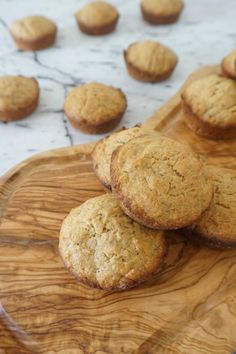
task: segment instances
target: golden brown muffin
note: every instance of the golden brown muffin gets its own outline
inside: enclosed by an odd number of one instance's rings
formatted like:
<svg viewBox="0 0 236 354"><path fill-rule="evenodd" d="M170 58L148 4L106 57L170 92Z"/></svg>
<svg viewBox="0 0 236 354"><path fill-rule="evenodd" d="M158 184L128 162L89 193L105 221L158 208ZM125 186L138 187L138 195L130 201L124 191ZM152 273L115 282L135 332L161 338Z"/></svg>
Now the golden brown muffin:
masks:
<svg viewBox="0 0 236 354"><path fill-rule="evenodd" d="M236 82L233 80L215 75L211 75L197 80L187 86L182 94L183 109L185 121L189 128L190 128L198 134L205 137L213 139L230 139L236 137Z"/></svg>
<svg viewBox="0 0 236 354"><path fill-rule="evenodd" d="M163 136L156 136L146 135L131 140L117 149L112 153L111 170L111 177L112 191L120 201L121 206L125 213L138 222L148 227L156 229L177 229L192 224L199 218L209 205L211 201L213 191L212 182L209 178L204 166L197 155L192 152L189 147Z"/></svg>
<svg viewBox="0 0 236 354"><path fill-rule="evenodd" d="M95 82L94 82L74 88L66 98L64 105L64 111L73 126L87 133L94 134L99 134L108 132L115 128L119 123L126 109L127 105L126 97L121 90L110 86Z"/></svg>
<svg viewBox="0 0 236 354"><path fill-rule="evenodd" d="M209 246L227 248L236 247L236 175L227 170L222 168L212 167L211 170L213 181L214 195L209 207L204 213L193 229L196 236L198 238L205 241Z"/></svg>
<svg viewBox="0 0 236 354"><path fill-rule="evenodd" d="M182 0L141 0L141 9L143 17L146 21L154 25L163 24L167 24L172 23L177 21L182 10L184 5Z"/></svg>
<svg viewBox="0 0 236 354"><path fill-rule="evenodd" d="M119 14L115 7L108 3L103 1L95 1L86 5L79 11L75 15L78 25L81 31L87 34L92 35L102 35L107 34L115 30L118 20Z"/></svg>
<svg viewBox="0 0 236 354"><path fill-rule="evenodd" d="M132 220L123 213L117 201L112 194L107 194L88 200L79 207L73 209L64 221L61 228L59 244L59 250L64 263L67 269L81 282L90 286L107 290L124 290L139 284L157 273L160 269L164 257L166 253L166 244L163 232L151 230L140 225Z"/></svg>
<svg viewBox="0 0 236 354"><path fill-rule="evenodd" d="M57 27L55 23L51 20L46 17L42 16L28 16L24 18L13 23L10 28L10 32L16 44L21 50L28 51L35 51L47 48L53 45L55 41L57 31Z"/></svg>
<svg viewBox="0 0 236 354"><path fill-rule="evenodd" d="M97 142L93 150L92 154L92 158L94 171L102 184L109 190L111 190L110 165L111 163L111 157L114 150L121 145L125 143L131 139L141 135L145 134L142 128L138 126L128 129L123 128L123 129Z"/></svg>
<svg viewBox="0 0 236 354"><path fill-rule="evenodd" d="M230 54L223 59L221 67L222 67L222 71L224 75L230 78L235 79L236 79L236 50L233 50Z"/></svg>
<svg viewBox="0 0 236 354"><path fill-rule="evenodd" d="M20 76L4 76L0 78L0 120L5 121L12 121L21 119L31 114L36 108L38 104L39 96L40 92L38 82L33 78L26 77Z"/></svg>
<svg viewBox="0 0 236 354"><path fill-rule="evenodd" d="M147 41L135 43L130 45L125 53L124 51L124 56L128 73L135 79L140 81L149 82L158 82L162 81L166 79L171 75L177 64L177 57L173 51L164 45L158 42L147 40Z"/></svg>

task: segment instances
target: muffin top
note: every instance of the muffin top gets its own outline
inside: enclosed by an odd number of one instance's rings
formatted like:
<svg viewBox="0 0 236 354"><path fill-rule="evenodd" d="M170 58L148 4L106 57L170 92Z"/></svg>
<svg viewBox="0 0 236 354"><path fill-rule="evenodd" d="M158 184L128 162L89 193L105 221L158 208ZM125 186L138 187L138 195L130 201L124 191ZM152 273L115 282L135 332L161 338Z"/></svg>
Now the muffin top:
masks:
<svg viewBox="0 0 236 354"><path fill-rule="evenodd" d="M164 45L158 42L154 41L146 40L148 41L134 43L129 46L125 54L127 62L129 63L137 69L148 74L158 75L162 75L168 72L173 69L177 63L177 58L174 52L170 49Z"/></svg>
<svg viewBox="0 0 236 354"><path fill-rule="evenodd" d="M152 13L153 15L168 16L178 13L182 10L183 6L183 1L181 0L141 0L141 6L148 12Z"/></svg>
<svg viewBox="0 0 236 354"><path fill-rule="evenodd" d="M39 87L37 82L34 78L19 76L4 76L0 78L0 111L12 112L21 109L23 109L30 104L35 101L39 94Z"/></svg>
<svg viewBox="0 0 236 354"><path fill-rule="evenodd" d="M212 175L214 192L213 198L208 208L197 223L195 228L195 232L203 236L207 237L227 243L236 245L236 175L225 169L216 167L212 167L210 171Z"/></svg>
<svg viewBox="0 0 236 354"><path fill-rule="evenodd" d="M106 188L111 189L110 167L111 161L111 157L114 150L121 145L125 143L131 139L144 134L144 132L139 126L128 129L123 129L119 131L114 133L107 137L101 140L96 144L92 154L93 166L96 174L102 183Z"/></svg>
<svg viewBox="0 0 236 354"><path fill-rule="evenodd" d="M111 173L112 190L120 201L122 208L130 217L146 226L163 229L177 229L191 224L198 219L206 208L208 207L212 197L212 183L208 176L204 166L197 155L194 154L187 145L184 145L163 136L155 136L147 135L133 139L116 149L112 156Z"/></svg>
<svg viewBox="0 0 236 354"><path fill-rule="evenodd" d="M224 58L222 65L223 71L230 77L234 79L236 79L236 50L233 50L229 55Z"/></svg>
<svg viewBox="0 0 236 354"><path fill-rule="evenodd" d="M117 19L118 15L118 13L115 7L108 3L103 1L95 1L86 5L80 10L75 14L76 17L79 22L81 22L87 26L91 27L102 26L111 23Z"/></svg>
<svg viewBox="0 0 236 354"><path fill-rule="evenodd" d="M69 269L81 282L98 288L118 290L125 289L135 285L145 280L157 272L166 252L166 246L163 232L151 230L140 225L132 220L124 214L115 198L112 194L106 194L88 200L78 208L73 209L63 222L60 234L59 247L60 253L65 264Z"/></svg>
<svg viewBox="0 0 236 354"><path fill-rule="evenodd" d="M222 127L236 126L236 81L216 75L211 75L197 80L188 85L183 92L182 97L185 104L189 107L193 114L197 115L202 120L213 126Z"/></svg>
<svg viewBox="0 0 236 354"><path fill-rule="evenodd" d="M108 86L97 82L93 82L88 84L82 85L73 89L66 98L64 106L65 111L67 115L76 119L77 118L81 121L90 123L95 124L100 124L115 119L119 116L124 113L127 104L126 102L126 98L122 91L111 86Z"/></svg>
<svg viewBox="0 0 236 354"><path fill-rule="evenodd" d="M38 16L34 15L36 16L28 16L20 20L18 20L12 23L10 30L13 36L25 41L34 41L39 40L50 34L54 33L57 29L56 24L51 20L46 17L42 16Z"/></svg>

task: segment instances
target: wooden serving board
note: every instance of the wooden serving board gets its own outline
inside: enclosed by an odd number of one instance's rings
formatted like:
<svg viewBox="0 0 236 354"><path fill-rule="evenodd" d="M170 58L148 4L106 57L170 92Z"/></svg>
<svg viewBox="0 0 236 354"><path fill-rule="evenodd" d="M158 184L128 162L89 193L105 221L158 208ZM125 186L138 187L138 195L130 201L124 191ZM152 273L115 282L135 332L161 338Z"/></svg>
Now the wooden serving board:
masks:
<svg viewBox="0 0 236 354"><path fill-rule="evenodd" d="M170 250L163 270L158 278L129 291L113 293L88 288L78 283L64 268L58 254L58 238L61 222L71 208L77 206L89 198L104 193L92 170L90 154L93 145L89 144L43 153L23 162L0 179L0 297L1 301L0 314L0 353L55 353L78 354L87 353L106 354L134 353L138 354L167 353L203 354L207 353L222 354L232 353L236 348L236 250L213 250L190 242L177 234L170 234ZM184 125L181 115L180 92L158 112L144 124L178 140L186 142L203 155L211 163L224 166L236 170L236 141L217 142L199 138ZM197 72L191 79L217 71L215 66Z"/></svg>

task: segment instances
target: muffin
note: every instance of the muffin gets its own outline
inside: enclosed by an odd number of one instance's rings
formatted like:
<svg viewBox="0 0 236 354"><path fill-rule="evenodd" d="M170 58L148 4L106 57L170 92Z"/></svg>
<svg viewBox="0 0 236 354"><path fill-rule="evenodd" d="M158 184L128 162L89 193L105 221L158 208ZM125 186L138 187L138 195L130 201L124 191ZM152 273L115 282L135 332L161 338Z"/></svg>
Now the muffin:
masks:
<svg viewBox="0 0 236 354"><path fill-rule="evenodd" d="M151 230L136 223L124 214L115 198L112 194L107 194L90 199L80 206L72 210L63 223L61 229L59 243L59 250L64 263L67 269L81 282L89 286L106 290L124 290L134 286L148 279L159 272L166 252L166 244L164 235L162 231Z"/></svg>
<svg viewBox="0 0 236 354"><path fill-rule="evenodd" d="M214 191L214 195L209 207L198 221L193 229L197 239L203 240L210 246L228 248L236 247L236 174L225 169L216 167L212 167L211 169Z"/></svg>
<svg viewBox="0 0 236 354"><path fill-rule="evenodd" d="M57 27L55 23L51 20L46 17L42 16L28 16L20 20L13 22L10 28L10 32L15 42L19 49L26 51L35 51L44 49L52 46L55 41L57 31Z"/></svg>
<svg viewBox="0 0 236 354"><path fill-rule="evenodd" d="M173 140L163 136L156 137L149 135L138 137L129 141L115 150L112 155L111 168L111 178L112 190L118 199L122 208L126 214L136 221L145 226L155 229L178 229L192 224L201 217L202 213L206 210L211 201L213 191L212 182L198 156L193 153L188 146L179 143Z"/></svg>
<svg viewBox="0 0 236 354"><path fill-rule="evenodd" d="M141 0L141 9L143 17L146 21L154 25L163 24L169 24L177 21L182 10L184 5L182 0Z"/></svg>
<svg viewBox="0 0 236 354"><path fill-rule="evenodd" d="M127 104L126 98L123 92L119 89L96 82L92 82L75 88L69 93L65 100L64 106L64 110L72 125L84 132L91 134L99 134L108 132L115 128L118 125L126 110Z"/></svg>
<svg viewBox="0 0 236 354"><path fill-rule="evenodd" d="M184 90L182 94L182 102L184 117L184 119L188 127L201 136L212 139L231 139L236 137L236 81L216 75L211 75L197 80L188 85Z"/></svg>
<svg viewBox="0 0 236 354"><path fill-rule="evenodd" d="M91 35L102 35L107 34L113 31L117 24L119 18L119 14L115 7L108 3L103 1L95 1L86 5L80 10L75 14L76 20L81 31L84 33Z"/></svg>
<svg viewBox="0 0 236 354"><path fill-rule="evenodd" d="M92 155L93 166L95 174L96 174L103 186L109 190L111 190L110 166L111 162L111 157L114 150L121 145L125 143L131 139L139 136L144 134L144 131L138 126L128 129L123 128L123 129L97 142L93 150Z"/></svg>
<svg viewBox="0 0 236 354"><path fill-rule="evenodd" d="M13 121L18 120L24 118L34 112L38 104L39 96L40 92L38 82L34 78L19 76L4 76L0 78L0 120L5 121Z"/></svg>
<svg viewBox="0 0 236 354"><path fill-rule="evenodd" d="M173 51L164 45L158 42L148 40L143 42L138 42L130 45L124 53L124 57L127 69L130 76L137 80L147 82L159 82L167 79L171 75L175 68L177 64L177 57Z"/></svg>
<svg viewBox="0 0 236 354"><path fill-rule="evenodd" d="M221 66L223 74L228 77L234 79L236 79L236 50L233 50L232 52L223 59Z"/></svg>

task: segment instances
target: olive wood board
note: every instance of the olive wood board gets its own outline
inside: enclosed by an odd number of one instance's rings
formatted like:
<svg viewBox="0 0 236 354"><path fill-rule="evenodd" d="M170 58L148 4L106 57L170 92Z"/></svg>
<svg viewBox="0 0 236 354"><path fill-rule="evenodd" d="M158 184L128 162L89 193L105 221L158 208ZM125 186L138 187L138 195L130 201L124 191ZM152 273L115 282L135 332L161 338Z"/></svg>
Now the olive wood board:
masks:
<svg viewBox="0 0 236 354"><path fill-rule="evenodd" d="M122 292L107 292L89 288L79 283L66 271L58 254L58 239L61 223L71 208L79 205L89 198L105 193L93 172L90 155L94 144L87 144L42 153L19 164L0 179L0 354L23 353L53 353L80 354L84 353L109 354L132 353L139 354L166 353L187 354L224 354L233 353L236 347L236 250L218 250L210 249L176 233L169 233L169 252L159 277L130 290ZM144 127L154 129L168 136L188 144L205 158L207 162L236 170L236 141L216 141L199 138L183 124L179 92L145 123ZM190 80L218 71L218 67L214 66L199 70L191 76Z"/></svg>

